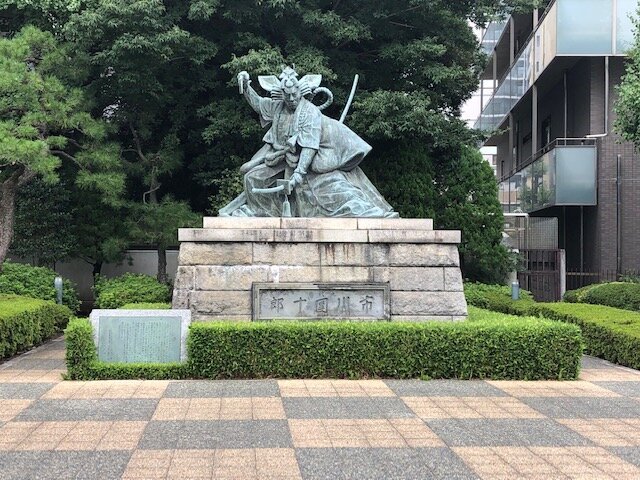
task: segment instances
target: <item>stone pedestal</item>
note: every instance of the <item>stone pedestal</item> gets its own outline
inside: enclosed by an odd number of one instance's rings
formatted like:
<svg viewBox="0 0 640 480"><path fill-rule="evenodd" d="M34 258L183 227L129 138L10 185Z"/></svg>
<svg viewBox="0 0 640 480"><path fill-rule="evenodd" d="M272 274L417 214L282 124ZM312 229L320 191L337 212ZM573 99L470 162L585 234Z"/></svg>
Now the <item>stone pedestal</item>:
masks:
<svg viewBox="0 0 640 480"><path fill-rule="evenodd" d="M209 217L204 219L203 229L179 229L180 252L178 269L174 287L173 308L190 308L194 321L234 320L249 321L253 318L253 284L278 283L388 285L389 318L393 321L463 320L467 315L457 246L460 241L460 231L433 231L433 221L426 219L359 219L283 218L231 218Z"/></svg>

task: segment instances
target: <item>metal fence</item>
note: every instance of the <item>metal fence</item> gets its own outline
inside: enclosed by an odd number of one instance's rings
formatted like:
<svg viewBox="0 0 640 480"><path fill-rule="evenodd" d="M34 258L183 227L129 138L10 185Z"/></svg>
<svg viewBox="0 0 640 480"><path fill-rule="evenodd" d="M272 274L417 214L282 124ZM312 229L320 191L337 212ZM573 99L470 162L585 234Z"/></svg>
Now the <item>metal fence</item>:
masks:
<svg viewBox="0 0 640 480"><path fill-rule="evenodd" d="M621 273L615 270L593 271L581 271L577 269L573 269L567 268L566 277L566 285L567 290L574 290L591 284L616 281L627 280L634 278L640 279L640 271L636 270L628 270Z"/></svg>
<svg viewBox="0 0 640 480"><path fill-rule="evenodd" d="M562 289L563 252L560 250L521 250L520 253L522 263L521 269L518 273L518 279L521 287L531 292L537 301L549 302L560 301L562 294Z"/></svg>

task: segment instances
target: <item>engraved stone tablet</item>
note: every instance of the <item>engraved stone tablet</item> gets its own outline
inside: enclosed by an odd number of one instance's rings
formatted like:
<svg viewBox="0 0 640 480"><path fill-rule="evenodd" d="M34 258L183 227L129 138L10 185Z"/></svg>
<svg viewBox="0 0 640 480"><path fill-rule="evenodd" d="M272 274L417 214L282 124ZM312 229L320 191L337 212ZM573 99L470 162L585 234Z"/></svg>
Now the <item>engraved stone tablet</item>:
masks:
<svg viewBox="0 0 640 480"><path fill-rule="evenodd" d="M253 283L253 320L341 320L364 321L390 320L389 298L389 284L316 284L294 283Z"/></svg>
<svg viewBox="0 0 640 480"><path fill-rule="evenodd" d="M93 310L90 317L94 332L94 337L100 361L109 362L140 363L157 363L178 362L186 359L186 336L191 317L190 310Z"/></svg>

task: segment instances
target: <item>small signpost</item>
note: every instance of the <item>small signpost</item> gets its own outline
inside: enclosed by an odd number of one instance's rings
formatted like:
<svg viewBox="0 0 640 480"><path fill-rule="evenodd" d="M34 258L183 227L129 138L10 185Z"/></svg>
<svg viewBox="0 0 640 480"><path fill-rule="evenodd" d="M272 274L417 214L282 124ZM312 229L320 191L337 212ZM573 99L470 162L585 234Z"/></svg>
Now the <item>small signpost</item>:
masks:
<svg viewBox="0 0 640 480"><path fill-rule="evenodd" d="M178 362L186 360L186 337L191 318L191 312L187 310L101 310L92 310L90 317L93 328L99 361L110 362L137 363L159 363Z"/></svg>

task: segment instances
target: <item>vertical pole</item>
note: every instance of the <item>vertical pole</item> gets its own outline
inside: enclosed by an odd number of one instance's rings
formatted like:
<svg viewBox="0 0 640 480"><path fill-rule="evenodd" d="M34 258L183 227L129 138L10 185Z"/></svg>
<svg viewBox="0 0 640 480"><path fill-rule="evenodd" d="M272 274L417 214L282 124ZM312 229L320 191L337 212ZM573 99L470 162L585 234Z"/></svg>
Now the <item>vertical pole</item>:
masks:
<svg viewBox="0 0 640 480"><path fill-rule="evenodd" d="M582 275L584 272L584 239L584 207L580 205L580 271Z"/></svg>
<svg viewBox="0 0 640 480"><path fill-rule="evenodd" d="M532 90L532 152L532 156L536 154L538 150L538 89L537 85L533 85Z"/></svg>
<svg viewBox="0 0 640 480"><path fill-rule="evenodd" d="M510 16L509 20L510 36L510 45L509 62L509 66L513 65L515 58L515 20L513 16Z"/></svg>
<svg viewBox="0 0 640 480"><path fill-rule="evenodd" d="M622 239L621 232L622 234L621 221L621 167L622 155L618 154L616 164L616 220L616 254L617 258L616 267L616 276L619 277L622 273Z"/></svg>
<svg viewBox="0 0 640 480"><path fill-rule="evenodd" d="M54 282L54 287L56 291L56 297L57 303L61 305L62 304L63 290L63 279L60 277L55 277Z"/></svg>
<svg viewBox="0 0 640 480"><path fill-rule="evenodd" d="M565 69L563 77L564 97L564 126L563 135L565 139L568 138L568 91L567 76L567 72Z"/></svg>

